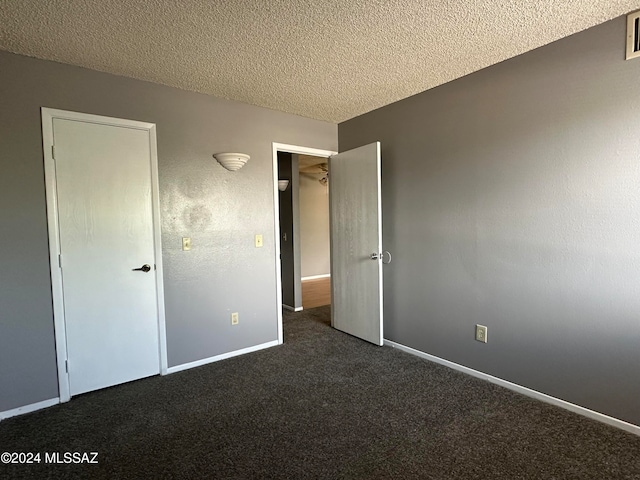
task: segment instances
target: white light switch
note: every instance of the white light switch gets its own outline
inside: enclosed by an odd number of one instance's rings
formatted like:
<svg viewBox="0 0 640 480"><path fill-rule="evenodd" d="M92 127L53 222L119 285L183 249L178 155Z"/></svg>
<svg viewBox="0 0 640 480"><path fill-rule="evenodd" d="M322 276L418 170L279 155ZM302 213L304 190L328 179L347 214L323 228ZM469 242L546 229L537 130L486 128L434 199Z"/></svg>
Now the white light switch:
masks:
<svg viewBox="0 0 640 480"><path fill-rule="evenodd" d="M191 238L189 237L183 237L182 240L182 249L183 251L187 251L191 250Z"/></svg>
<svg viewBox="0 0 640 480"><path fill-rule="evenodd" d="M255 234L255 247L258 248L263 247L263 237L261 234L257 234L256 236Z"/></svg>

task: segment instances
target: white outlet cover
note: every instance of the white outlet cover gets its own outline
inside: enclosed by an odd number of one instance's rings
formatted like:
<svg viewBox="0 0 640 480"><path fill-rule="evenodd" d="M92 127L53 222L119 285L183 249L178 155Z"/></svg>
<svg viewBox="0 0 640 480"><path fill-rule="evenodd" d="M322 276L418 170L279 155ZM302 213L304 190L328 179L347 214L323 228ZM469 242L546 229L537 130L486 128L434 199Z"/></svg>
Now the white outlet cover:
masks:
<svg viewBox="0 0 640 480"><path fill-rule="evenodd" d="M483 343L487 343L488 339L488 328L485 326L477 324L476 327L475 339L478 341Z"/></svg>

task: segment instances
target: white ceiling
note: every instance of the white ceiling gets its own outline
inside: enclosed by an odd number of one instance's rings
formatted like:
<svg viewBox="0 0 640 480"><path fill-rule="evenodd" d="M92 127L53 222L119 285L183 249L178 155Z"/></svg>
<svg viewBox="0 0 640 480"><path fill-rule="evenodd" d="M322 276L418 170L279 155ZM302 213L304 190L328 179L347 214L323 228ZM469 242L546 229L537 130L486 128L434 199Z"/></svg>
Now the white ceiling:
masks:
<svg viewBox="0 0 640 480"><path fill-rule="evenodd" d="M177 87L337 123L425 90L626 13L640 9L640 0L446 0L23 0L0 0L0 49ZM621 37L621 57L624 53L624 41Z"/></svg>

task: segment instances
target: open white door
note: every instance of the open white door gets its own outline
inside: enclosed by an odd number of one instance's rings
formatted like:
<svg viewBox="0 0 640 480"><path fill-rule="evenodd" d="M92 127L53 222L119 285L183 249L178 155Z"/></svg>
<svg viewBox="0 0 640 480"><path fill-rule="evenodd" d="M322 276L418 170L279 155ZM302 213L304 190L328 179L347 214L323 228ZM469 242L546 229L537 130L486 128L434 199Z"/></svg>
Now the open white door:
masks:
<svg viewBox="0 0 640 480"><path fill-rule="evenodd" d="M376 142L331 157L329 161L331 245L332 303L332 327L378 345L383 345L382 272L382 236L380 158L380 143Z"/></svg>

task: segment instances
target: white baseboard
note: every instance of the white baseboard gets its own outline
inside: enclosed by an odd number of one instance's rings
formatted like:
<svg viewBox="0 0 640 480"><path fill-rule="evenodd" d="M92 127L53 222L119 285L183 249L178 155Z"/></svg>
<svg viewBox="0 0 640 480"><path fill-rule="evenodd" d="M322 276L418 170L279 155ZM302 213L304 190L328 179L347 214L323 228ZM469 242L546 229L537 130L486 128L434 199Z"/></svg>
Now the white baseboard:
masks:
<svg viewBox="0 0 640 480"><path fill-rule="evenodd" d="M279 341L275 340L273 341L227 353L180 365L168 368L166 373L170 374L215 362L233 357L279 345Z"/></svg>
<svg viewBox="0 0 640 480"><path fill-rule="evenodd" d="M618 428L634 434L640 436L640 426L635 425L624 421L548 395L502 379L441 358L386 339L383 344L448 367L461 372L490 382L535 399L557 406L592 419Z"/></svg>
<svg viewBox="0 0 640 480"><path fill-rule="evenodd" d="M10 410L0 412L0 421L12 417L28 413L49 407L60 403L60 397L54 398L31 404L23 406Z"/></svg>
<svg viewBox="0 0 640 480"><path fill-rule="evenodd" d="M283 304L282 306L286 309L292 311L296 312L303 311L303 307L292 307L288 305Z"/></svg>
<svg viewBox="0 0 640 480"><path fill-rule="evenodd" d="M275 340L270 342L246 348L185 364L180 365L168 368L166 373L169 374L204 365L229 358L264 349L279 345L279 341ZM55 398L28 405L23 406L10 410L0 412L0 421L11 417L28 413L52 406L60 403L60 397Z"/></svg>
<svg viewBox="0 0 640 480"><path fill-rule="evenodd" d="M301 281L311 280L325 278L330 278L331 276L330 272L329 274L314 275L312 276L301 277Z"/></svg>

